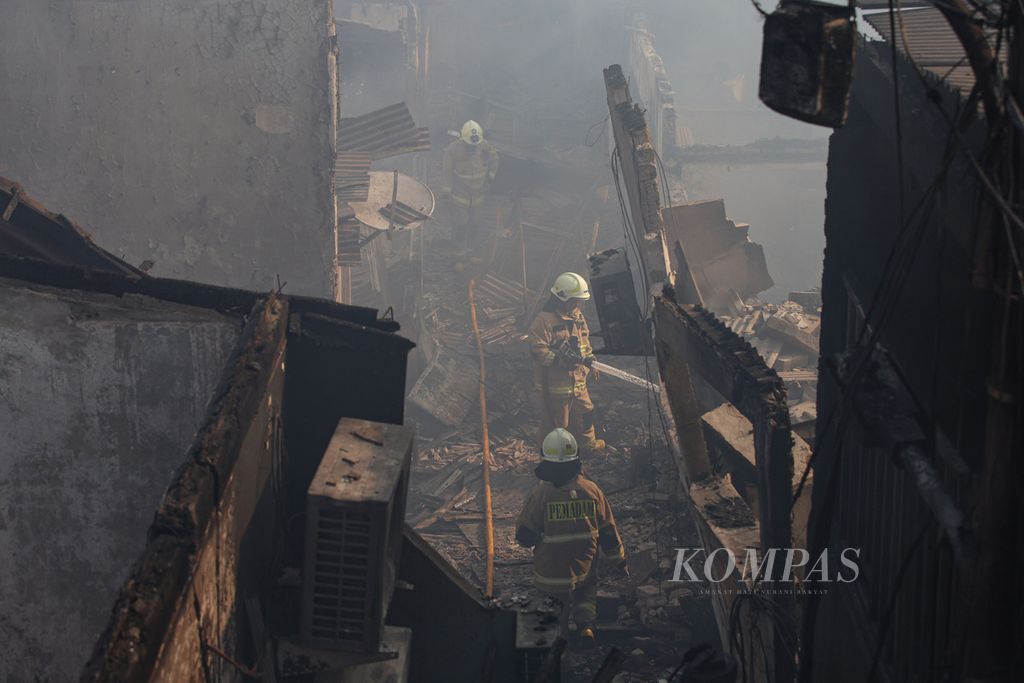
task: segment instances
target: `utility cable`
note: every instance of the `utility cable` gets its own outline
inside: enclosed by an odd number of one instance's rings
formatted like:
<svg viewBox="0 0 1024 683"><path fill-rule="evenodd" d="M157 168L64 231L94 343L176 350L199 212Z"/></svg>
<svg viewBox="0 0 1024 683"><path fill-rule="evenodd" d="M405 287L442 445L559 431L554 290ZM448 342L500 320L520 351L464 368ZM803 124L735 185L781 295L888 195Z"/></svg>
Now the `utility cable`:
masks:
<svg viewBox="0 0 1024 683"><path fill-rule="evenodd" d="M902 120L900 100L896 39L896 14L894 0L888 0L890 29L890 34L893 38L890 42L895 124L899 203L899 220L903 221L905 213L905 190L902 127Z"/></svg>

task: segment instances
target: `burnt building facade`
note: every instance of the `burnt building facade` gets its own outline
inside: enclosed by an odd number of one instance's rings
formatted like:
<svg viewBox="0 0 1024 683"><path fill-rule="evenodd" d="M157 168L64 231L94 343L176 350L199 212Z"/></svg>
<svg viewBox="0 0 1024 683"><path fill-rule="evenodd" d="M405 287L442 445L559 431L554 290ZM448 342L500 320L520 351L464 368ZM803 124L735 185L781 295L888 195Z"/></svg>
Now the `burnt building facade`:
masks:
<svg viewBox="0 0 1024 683"><path fill-rule="evenodd" d="M402 423L406 355L413 345L396 334L397 323L378 320L375 311L306 298L256 293L146 276L98 249L69 221L49 213L6 181L0 203L5 206L0 264L4 318L0 331L5 360L3 485L0 541L9 560L0 580L5 648L0 667L4 679L73 680L91 656L90 674L96 680L139 680L154 672L158 680L190 680L197 666L221 666L196 654L201 646L235 652L243 598L262 595L286 555L283 512L302 506L306 487L342 414L396 425ZM202 645L189 641L185 627L204 632Z"/></svg>
<svg viewBox="0 0 1024 683"><path fill-rule="evenodd" d="M521 681L542 662L555 640L539 613L522 614L490 604L403 522L413 430L403 425L407 358L414 345L399 335L398 323L378 317L376 310L272 292L266 294L148 276L98 247L76 224L45 209L17 185L0 178L0 348L4 361L0 427L7 438L0 460L0 551L9 559L0 575L0 633L6 645L0 659L0 679L14 681L200 681L282 676L305 681L323 669L342 679ZM347 624L327 646L308 637L331 601L323 573L324 552L338 562L341 581L372 584L359 603L333 601ZM311 483L336 488L335 503L348 510L341 556L310 522ZM363 625L360 643L342 642L355 622ZM359 520L373 515L381 522L363 531ZM341 485L361 479L361 496Z"/></svg>
<svg viewBox="0 0 1024 683"><path fill-rule="evenodd" d="M1014 547L1019 509L1012 502L1013 475L1005 468L1020 430L999 428L999 412L1018 410L998 389L1013 376L1015 364L1005 362L1007 332L997 324L1002 309L997 262L1002 258L988 226L1000 220L984 184L982 166L1004 149L991 115L972 94L974 76L958 39L939 10L926 8L895 17L904 34L894 51L890 42L865 42L859 45L847 123L831 135L826 210L820 381L809 549L814 557L823 550L858 549L861 570L855 582L809 597L803 616L801 680L1012 680L1020 634L1012 619L1021 601L1011 578L1021 568ZM892 38L888 13L870 20L887 38Z"/></svg>

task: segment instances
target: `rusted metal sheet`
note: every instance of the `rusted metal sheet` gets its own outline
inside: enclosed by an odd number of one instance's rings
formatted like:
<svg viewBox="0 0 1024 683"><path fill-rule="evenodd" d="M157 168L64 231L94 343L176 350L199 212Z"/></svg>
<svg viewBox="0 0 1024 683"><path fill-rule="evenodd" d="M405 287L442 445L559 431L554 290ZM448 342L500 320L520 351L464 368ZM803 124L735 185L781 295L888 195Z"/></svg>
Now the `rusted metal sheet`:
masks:
<svg viewBox="0 0 1024 683"><path fill-rule="evenodd" d="M342 119L339 127L338 140L338 148L343 152L366 152L376 159L417 151L428 151L430 147L429 129L417 127L405 103L403 102L357 117Z"/></svg>
<svg viewBox="0 0 1024 683"><path fill-rule="evenodd" d="M962 45L945 17L934 6L929 8L898 12L895 21L897 33L896 46L898 50L911 56L916 64L940 79L944 80L966 97L971 92L975 82L974 73ZM865 16L865 20L887 41L892 41L890 17L887 12ZM1000 63L1006 67L1006 50L1000 54ZM902 3L903 8L907 9L907 3Z"/></svg>
<svg viewBox="0 0 1024 683"><path fill-rule="evenodd" d="M488 309L512 309L521 310L524 298L524 293L522 284L505 278L493 273L488 273L476 283L475 290L477 300ZM526 291L525 296L532 294Z"/></svg>
<svg viewBox="0 0 1024 683"><path fill-rule="evenodd" d="M369 171L372 158L370 154L366 152L343 151L337 154L335 163L334 182L334 189L339 201L349 203L367 201L370 185L370 176Z"/></svg>
<svg viewBox="0 0 1024 683"><path fill-rule="evenodd" d="M430 216L410 206L397 199L394 203L390 203L378 210L383 217L393 217L394 223L400 226L407 226L414 223L421 222L430 218Z"/></svg>
<svg viewBox="0 0 1024 683"><path fill-rule="evenodd" d="M354 218L340 218L338 228L337 262L339 266L351 266L361 264L361 234L362 224Z"/></svg>

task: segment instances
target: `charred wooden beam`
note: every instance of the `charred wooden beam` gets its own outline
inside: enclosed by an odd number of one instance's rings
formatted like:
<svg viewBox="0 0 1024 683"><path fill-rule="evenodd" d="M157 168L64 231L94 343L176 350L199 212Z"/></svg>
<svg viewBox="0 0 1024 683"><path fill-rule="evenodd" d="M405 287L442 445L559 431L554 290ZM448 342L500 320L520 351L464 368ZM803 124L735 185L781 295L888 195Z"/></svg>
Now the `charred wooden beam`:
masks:
<svg viewBox="0 0 1024 683"><path fill-rule="evenodd" d="M677 303L671 288L665 288L663 294L655 298L653 314L659 363L675 418L678 406L685 406L688 400L687 392L673 385L672 377L680 375L680 367L697 373L725 397L750 421L753 426L760 524L759 539L761 549L792 547L792 501L793 455L785 387L780 378L766 366L753 347L702 307ZM774 633L776 645L772 661L766 664L777 680L791 680L796 664L781 645L786 634ZM770 597L786 615L794 612L793 596L778 595ZM692 454L686 454L693 468L703 467L703 461L694 461Z"/></svg>

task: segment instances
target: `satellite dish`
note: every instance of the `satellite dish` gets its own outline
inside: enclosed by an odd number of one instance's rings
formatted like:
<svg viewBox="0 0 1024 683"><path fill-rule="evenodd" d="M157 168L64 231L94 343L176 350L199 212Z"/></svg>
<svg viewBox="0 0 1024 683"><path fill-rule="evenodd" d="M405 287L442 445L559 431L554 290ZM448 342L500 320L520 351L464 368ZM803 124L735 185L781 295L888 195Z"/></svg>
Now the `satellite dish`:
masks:
<svg viewBox="0 0 1024 683"><path fill-rule="evenodd" d="M392 171L371 171L369 189L367 200L363 202L353 202L349 204L359 222L371 229L385 231L390 228L400 231L416 228L432 216L435 206L435 199L431 190L424 184L410 176Z"/></svg>

